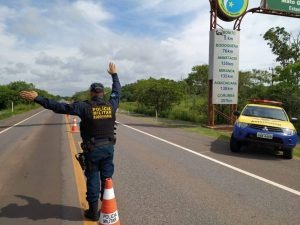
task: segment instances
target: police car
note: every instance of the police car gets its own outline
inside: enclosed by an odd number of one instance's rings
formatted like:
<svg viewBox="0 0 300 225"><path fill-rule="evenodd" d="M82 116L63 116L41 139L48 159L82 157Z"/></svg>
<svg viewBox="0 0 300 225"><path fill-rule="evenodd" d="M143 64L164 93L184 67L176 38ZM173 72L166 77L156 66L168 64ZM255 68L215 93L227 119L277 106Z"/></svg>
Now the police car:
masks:
<svg viewBox="0 0 300 225"><path fill-rule="evenodd" d="M276 149L282 151L285 158L290 159L293 157L293 149L297 143L297 133L295 128L289 119L284 109L281 107L282 103L273 101L252 99L250 104L247 104L244 108L241 113L236 111L233 113L237 117L230 140L230 148L232 152L239 152L242 146L248 144L258 144L267 147L271 147ZM296 121L296 118L291 118L292 122Z"/></svg>

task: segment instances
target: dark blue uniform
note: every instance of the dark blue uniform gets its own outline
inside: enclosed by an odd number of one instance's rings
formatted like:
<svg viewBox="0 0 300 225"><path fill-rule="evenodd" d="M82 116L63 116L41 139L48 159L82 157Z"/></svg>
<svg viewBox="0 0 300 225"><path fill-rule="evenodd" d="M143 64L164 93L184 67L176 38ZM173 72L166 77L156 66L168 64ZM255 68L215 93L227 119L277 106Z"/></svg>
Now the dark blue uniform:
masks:
<svg viewBox="0 0 300 225"><path fill-rule="evenodd" d="M101 200L103 195L105 180L107 178L111 178L113 174L114 170L113 158L114 154L114 147L112 143L107 145L94 148L93 151L85 152L85 156L87 167L85 171L85 175L87 178L87 189L86 198L89 203L97 202L99 197L100 184L99 175L100 171L101 187ZM87 108L91 107L88 101L84 102L75 102L70 104L57 102L53 100L38 96L34 101L41 105L45 108L49 109L57 113L63 114L67 114L79 116L82 120L80 126L83 127L87 124L84 124L86 115ZM112 92L109 99L108 103L111 107L114 115L118 107L121 87L117 74L113 74L112 77L113 82L112 87ZM83 142L87 142L91 139L84 129L80 129ZM104 103L103 97L95 96L91 99L95 104L100 104Z"/></svg>

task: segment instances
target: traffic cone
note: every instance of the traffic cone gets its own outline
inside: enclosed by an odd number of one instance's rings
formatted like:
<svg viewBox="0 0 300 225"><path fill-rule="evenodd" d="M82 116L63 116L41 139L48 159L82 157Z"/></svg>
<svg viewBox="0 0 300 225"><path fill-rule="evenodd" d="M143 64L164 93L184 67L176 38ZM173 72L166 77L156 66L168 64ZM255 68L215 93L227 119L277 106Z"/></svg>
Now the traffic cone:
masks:
<svg viewBox="0 0 300 225"><path fill-rule="evenodd" d="M99 225L108 225L106 224L120 225L119 217L116 203L113 186L112 180L111 178L107 178L105 182L105 186L104 193L103 197L102 204L100 211Z"/></svg>
<svg viewBox="0 0 300 225"><path fill-rule="evenodd" d="M73 120L72 129L71 127L72 132L79 132L76 120L76 118L74 118Z"/></svg>

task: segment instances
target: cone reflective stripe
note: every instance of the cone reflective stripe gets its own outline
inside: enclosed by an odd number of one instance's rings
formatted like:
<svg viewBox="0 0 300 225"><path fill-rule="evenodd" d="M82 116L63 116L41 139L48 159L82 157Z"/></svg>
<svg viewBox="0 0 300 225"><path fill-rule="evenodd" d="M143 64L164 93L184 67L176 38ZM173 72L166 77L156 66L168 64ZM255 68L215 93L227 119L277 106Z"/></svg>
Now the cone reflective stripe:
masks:
<svg viewBox="0 0 300 225"><path fill-rule="evenodd" d="M111 178L107 178L105 183L105 187L102 204L101 208L99 221L99 225L106 225L111 224L116 225L120 225L119 217L114 192L112 181L112 179Z"/></svg>
<svg viewBox="0 0 300 225"><path fill-rule="evenodd" d="M76 118L73 119L72 129L71 127L72 131L73 132L79 132L76 120Z"/></svg>
<svg viewBox="0 0 300 225"><path fill-rule="evenodd" d="M107 189L105 190L103 198L107 200L110 200L115 198L114 192L113 188L109 188L111 189Z"/></svg>

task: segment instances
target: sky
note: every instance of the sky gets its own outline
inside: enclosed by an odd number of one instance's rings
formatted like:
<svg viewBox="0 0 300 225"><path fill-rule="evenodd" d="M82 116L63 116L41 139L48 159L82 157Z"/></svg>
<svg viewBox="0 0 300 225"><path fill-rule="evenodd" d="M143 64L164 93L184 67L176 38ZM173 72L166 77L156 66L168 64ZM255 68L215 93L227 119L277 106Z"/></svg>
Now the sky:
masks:
<svg viewBox="0 0 300 225"><path fill-rule="evenodd" d="M0 0L0 85L20 80L32 83L38 88L46 90L52 94L64 96L71 96L78 91L87 90L92 82L100 82L107 86L111 86L111 79L107 72L108 64L111 60L116 64L120 80L122 85L151 77L178 80L185 79L191 71L192 67L196 65L208 64L209 47L209 34L210 6L208 0L83 0L76 1L66 0ZM300 32L300 19L258 14L248 14L242 21L240 37L240 70L262 69L266 70L276 65L275 58L262 36L269 28L277 26L284 27L287 31L295 34ZM234 22L223 22L218 20L222 27L232 29ZM249 8L260 6L260 0L249 0Z"/></svg>

